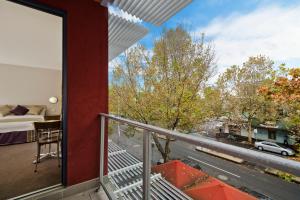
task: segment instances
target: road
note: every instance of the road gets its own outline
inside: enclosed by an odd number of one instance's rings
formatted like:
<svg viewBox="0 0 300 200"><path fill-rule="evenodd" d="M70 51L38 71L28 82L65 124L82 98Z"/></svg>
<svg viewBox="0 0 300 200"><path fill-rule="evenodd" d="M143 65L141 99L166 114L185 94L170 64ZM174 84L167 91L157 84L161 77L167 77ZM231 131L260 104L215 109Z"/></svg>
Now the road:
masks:
<svg viewBox="0 0 300 200"><path fill-rule="evenodd" d="M264 173L253 165L241 165L201 152L195 150L195 146L179 141L171 142L171 158L182 159L191 163L199 165L203 171L214 177L218 178L227 183L237 188L246 188L247 191L250 191L257 196L266 197L273 200L295 200L300 199L300 186L294 183L290 183L279 178ZM135 134L135 136L128 138L122 134L119 138L117 134L113 134L112 139L128 151L141 159L142 157L142 134ZM155 146L152 151L152 160L157 162L161 157Z"/></svg>
<svg viewBox="0 0 300 200"><path fill-rule="evenodd" d="M217 178L221 176L224 176L228 178L227 180L221 180L238 188L244 187L275 200L294 200L299 199L300 195L300 186L294 183L290 183L282 180L278 178L264 173L252 166L239 165L223 159L219 158L194 150L192 146L187 145L180 142L176 142L172 144L171 152L173 156L183 158L193 159L195 162L195 159L200 160L199 164L200 164L202 170L208 173L208 174Z"/></svg>
<svg viewBox="0 0 300 200"><path fill-rule="evenodd" d="M203 138L217 141L222 142L233 145L235 145L245 148L260 152L262 152L256 148L252 146L251 148L245 146L239 145L237 144L241 144L236 142L234 143L236 144L232 143L224 142L224 140L218 140L214 137L210 137L202 135L200 135L197 133L193 133L189 134L197 137L203 137ZM267 151L263 151L263 153L267 153L268 154L277 156L285 158L287 156L284 156L278 153Z"/></svg>

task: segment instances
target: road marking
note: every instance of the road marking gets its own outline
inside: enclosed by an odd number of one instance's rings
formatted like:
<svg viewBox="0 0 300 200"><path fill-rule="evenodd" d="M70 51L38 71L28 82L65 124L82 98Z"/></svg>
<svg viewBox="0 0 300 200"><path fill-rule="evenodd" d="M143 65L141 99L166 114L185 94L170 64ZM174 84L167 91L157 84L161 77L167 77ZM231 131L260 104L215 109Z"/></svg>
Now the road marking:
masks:
<svg viewBox="0 0 300 200"><path fill-rule="evenodd" d="M189 159L202 163L211 167L219 170L229 174L238 178L240 178L240 176L233 173L227 171L215 166L205 162L197 159L190 156L188 156Z"/></svg>

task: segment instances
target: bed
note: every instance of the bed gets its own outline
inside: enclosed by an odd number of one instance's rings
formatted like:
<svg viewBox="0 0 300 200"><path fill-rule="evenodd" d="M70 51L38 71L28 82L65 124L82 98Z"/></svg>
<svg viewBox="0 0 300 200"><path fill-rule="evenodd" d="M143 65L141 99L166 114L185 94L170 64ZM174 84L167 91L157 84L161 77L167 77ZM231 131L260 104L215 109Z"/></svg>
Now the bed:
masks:
<svg viewBox="0 0 300 200"><path fill-rule="evenodd" d="M46 109L46 106L42 106L42 108L40 112L35 114L31 114L31 113L19 116L11 114L6 115L4 116L0 116L0 145L20 144L21 143L34 142L35 140L35 134L34 127L33 123L37 121L44 121L44 117Z"/></svg>

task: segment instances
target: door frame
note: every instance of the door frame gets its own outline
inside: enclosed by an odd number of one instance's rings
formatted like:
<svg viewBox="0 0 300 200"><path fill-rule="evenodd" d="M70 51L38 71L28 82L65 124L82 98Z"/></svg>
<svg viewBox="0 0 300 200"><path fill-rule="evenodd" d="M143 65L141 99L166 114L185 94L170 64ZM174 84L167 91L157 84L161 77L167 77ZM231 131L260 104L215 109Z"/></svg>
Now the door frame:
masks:
<svg viewBox="0 0 300 200"><path fill-rule="evenodd" d="M62 137L62 141L61 150L62 148L61 181L62 185L67 186L67 132L67 118L68 120L67 111L67 57L67 12L63 10L51 7L33 0L6 0L15 3L50 14L57 16L62 18L62 31L63 29L62 38L62 114L62 130L63 132Z"/></svg>

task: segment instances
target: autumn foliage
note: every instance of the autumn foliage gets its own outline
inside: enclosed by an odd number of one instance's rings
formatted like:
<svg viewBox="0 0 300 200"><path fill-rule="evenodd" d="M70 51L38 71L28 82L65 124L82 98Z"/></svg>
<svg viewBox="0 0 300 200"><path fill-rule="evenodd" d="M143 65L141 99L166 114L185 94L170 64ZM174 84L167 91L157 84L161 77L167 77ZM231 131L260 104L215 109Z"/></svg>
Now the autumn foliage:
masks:
<svg viewBox="0 0 300 200"><path fill-rule="evenodd" d="M276 77L275 81L269 86L263 86L259 89L259 93L265 95L271 99L277 102L295 102L300 101L300 68L294 68L290 69L287 69L288 72L280 76Z"/></svg>
<svg viewBox="0 0 300 200"><path fill-rule="evenodd" d="M273 101L277 107L280 107L283 112L282 120L286 122L294 133L299 135L300 121L300 116L299 118L300 110L300 68L286 68L283 64L275 75L274 80L271 84L265 85L259 88L258 93L263 96L268 100Z"/></svg>

